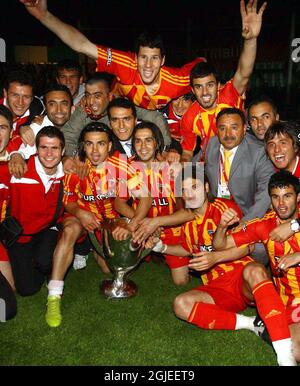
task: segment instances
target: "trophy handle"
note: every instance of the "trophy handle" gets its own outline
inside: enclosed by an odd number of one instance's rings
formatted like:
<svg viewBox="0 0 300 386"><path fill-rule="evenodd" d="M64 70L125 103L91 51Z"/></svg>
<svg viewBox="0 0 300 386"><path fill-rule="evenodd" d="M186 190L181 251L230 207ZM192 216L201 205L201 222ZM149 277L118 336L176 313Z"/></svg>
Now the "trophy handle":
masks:
<svg viewBox="0 0 300 386"><path fill-rule="evenodd" d="M94 232L89 232L89 236L93 246L98 254L102 256L104 256L103 248L101 244L99 242ZM141 254L141 259L142 259L146 256L151 253L151 249L147 248L148 249L144 249Z"/></svg>
<svg viewBox="0 0 300 386"><path fill-rule="evenodd" d="M152 249L148 248L146 249L144 249L141 254L141 259L143 259L143 258L151 253Z"/></svg>
<svg viewBox="0 0 300 386"><path fill-rule="evenodd" d="M89 232L89 236L93 246L98 254L101 256L104 256L104 254L102 246L99 242L94 232Z"/></svg>

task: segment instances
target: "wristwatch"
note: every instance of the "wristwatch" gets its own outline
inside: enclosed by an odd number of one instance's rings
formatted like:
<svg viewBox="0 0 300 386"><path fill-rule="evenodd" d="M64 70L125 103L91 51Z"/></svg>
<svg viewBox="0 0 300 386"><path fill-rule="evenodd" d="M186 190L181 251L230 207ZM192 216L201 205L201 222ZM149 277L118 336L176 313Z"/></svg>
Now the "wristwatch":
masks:
<svg viewBox="0 0 300 386"><path fill-rule="evenodd" d="M290 225L291 229L294 233L299 231L300 229L299 219L293 219L292 221L291 219Z"/></svg>

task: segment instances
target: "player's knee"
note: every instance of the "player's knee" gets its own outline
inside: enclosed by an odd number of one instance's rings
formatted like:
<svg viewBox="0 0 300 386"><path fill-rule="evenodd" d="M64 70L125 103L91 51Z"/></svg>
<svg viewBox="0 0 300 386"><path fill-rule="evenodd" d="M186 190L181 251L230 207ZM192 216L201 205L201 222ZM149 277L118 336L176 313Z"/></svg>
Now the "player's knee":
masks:
<svg viewBox="0 0 300 386"><path fill-rule="evenodd" d="M82 231L82 227L79 223L73 222L75 223L66 224L63 229L63 236L66 240L67 239L77 240Z"/></svg>
<svg viewBox="0 0 300 386"><path fill-rule="evenodd" d="M173 281L176 286L185 286L187 283L188 285L189 279L188 275L187 277L173 278Z"/></svg>
<svg viewBox="0 0 300 386"><path fill-rule="evenodd" d="M269 279L268 274L265 267L262 264L258 263L250 263L245 267L243 272L243 276L245 280L250 286L252 288L256 285L260 283L262 281L267 280Z"/></svg>
<svg viewBox="0 0 300 386"><path fill-rule="evenodd" d="M187 296L185 296L181 294L176 297L173 302L173 310L176 316L181 319L186 320L187 320L188 317L190 313L190 308L191 308L189 304L190 303L186 297Z"/></svg>
<svg viewBox="0 0 300 386"><path fill-rule="evenodd" d="M184 268L176 269L172 269L171 271L172 279L175 285L180 286L184 286L189 283L190 278L188 270Z"/></svg>

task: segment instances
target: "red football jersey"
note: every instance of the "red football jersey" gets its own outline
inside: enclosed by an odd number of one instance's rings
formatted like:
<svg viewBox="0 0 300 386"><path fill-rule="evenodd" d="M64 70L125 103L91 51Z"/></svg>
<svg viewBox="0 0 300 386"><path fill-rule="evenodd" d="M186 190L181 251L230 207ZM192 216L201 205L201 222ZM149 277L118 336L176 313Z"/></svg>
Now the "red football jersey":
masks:
<svg viewBox="0 0 300 386"><path fill-rule="evenodd" d="M16 117L13 121L13 126L12 137L19 135L19 130L20 126L24 125L28 120L30 114L29 109L25 111L25 113L20 117ZM0 101L0 105L5 105L5 98L1 98ZM7 105L6 107L8 107Z"/></svg>
<svg viewBox="0 0 300 386"><path fill-rule="evenodd" d="M203 217L196 216L194 220L188 222L182 226L182 244L185 249L191 253L196 253L202 251L207 251L209 252L213 250L212 245L213 236L220 221L222 215L226 208L231 208L235 209L240 217L242 217L242 213L238 206L234 202L234 201L221 198L216 198L213 203L209 203L206 211ZM219 264L213 267L209 270L201 274L201 279L205 285L226 272L231 271L239 264L245 265L252 260L249 256L244 258L229 262Z"/></svg>
<svg viewBox="0 0 300 386"><path fill-rule="evenodd" d="M132 165L144 186L146 186L152 198L152 205L147 215L147 217L151 218L173 214L176 210L176 199L174 193L174 180L169 176L168 163L154 163L158 168L157 170L147 169L144 168L143 163L137 162L132 162ZM164 227L162 238L173 235L178 237L181 227ZM136 199L133 199L133 207L136 208L138 203ZM161 169L158 165L162 165Z"/></svg>
<svg viewBox="0 0 300 386"><path fill-rule="evenodd" d="M296 164L292 173L295 176L300 179L300 167L299 156L297 156L296 159Z"/></svg>
<svg viewBox="0 0 300 386"><path fill-rule="evenodd" d="M10 185L9 183L11 176L9 172L7 163L5 162L0 162L0 223L5 218L7 205L8 203L10 191Z"/></svg>
<svg viewBox="0 0 300 386"><path fill-rule="evenodd" d="M182 138L180 125L181 117L178 117L174 112L172 105L170 104L168 109L168 113L164 113L165 118L167 119L170 133L171 137L175 139L176 140L181 142Z"/></svg>
<svg viewBox="0 0 300 386"><path fill-rule="evenodd" d="M182 144L183 150L194 151L197 141L197 136L201 137L201 148L204 155L210 138L216 135L217 131L216 124L216 118L219 112L224 109L230 107L235 107L241 109L243 108L243 102L240 96L230 80L218 92L216 108L210 111L203 109L196 100L184 115L181 121L181 134L183 139Z"/></svg>
<svg viewBox="0 0 300 386"><path fill-rule="evenodd" d="M101 223L106 219L110 219L119 217L119 214L114 210L113 201L117 194L120 195L127 196L127 182L132 179L134 170L130 167L126 157L118 156L112 156L107 159L101 168L93 168L90 162L87 161L90 167L89 174L86 178L82 180L75 174L69 174L65 176L64 183L64 204L66 205L70 202L77 202L80 207L85 210L94 213Z"/></svg>
<svg viewBox="0 0 300 386"><path fill-rule="evenodd" d="M178 97L191 91L189 77L192 67L197 63L204 61L204 58L197 58L193 61L179 68L162 66L160 72L160 85L157 91L153 95L149 95L138 71L136 59L136 54L131 52L125 52L102 46L98 46L98 52L97 71L104 71L115 74L118 82L114 92L131 100L136 105L148 109L159 109L166 105L170 100Z"/></svg>
<svg viewBox="0 0 300 386"><path fill-rule="evenodd" d="M278 226L280 222L275 212L276 211L270 211L261 219L255 219L247 222L246 226L241 229L232 232L235 243L238 247L242 247L259 242L263 243L269 256L270 265L274 276L274 281L278 292L285 306L286 305L300 303L300 266L293 267L289 268L287 272L278 271L277 261L281 257L298 252L300 252L300 232L296 233L285 242L279 242L273 241L269 238L269 234L274 228Z"/></svg>

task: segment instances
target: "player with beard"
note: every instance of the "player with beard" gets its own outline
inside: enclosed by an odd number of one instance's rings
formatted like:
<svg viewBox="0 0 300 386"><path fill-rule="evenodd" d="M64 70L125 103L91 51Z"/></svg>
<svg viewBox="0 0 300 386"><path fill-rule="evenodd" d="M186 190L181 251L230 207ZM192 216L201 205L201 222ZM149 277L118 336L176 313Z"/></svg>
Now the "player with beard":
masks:
<svg viewBox="0 0 300 386"><path fill-rule="evenodd" d="M237 69L232 79L225 84L221 86L217 78L216 71L212 65L208 63L200 63L195 65L192 69L190 75L190 82L196 100L184 116L181 122L181 130L184 140L182 143L183 152L182 161L191 161L197 144L197 138L201 139L202 160L204 160L205 152L207 148L210 138L216 135L216 117L222 109L230 107L242 108L243 104L243 100L241 96L246 92L251 74L252 74L255 62L257 46L257 41L262 25L262 16L266 7L266 3L263 4L257 13L257 0L247 2L246 8L243 0L241 1L242 35L244 42Z"/></svg>
<svg viewBox="0 0 300 386"><path fill-rule="evenodd" d="M300 360L300 325L299 321L300 305L300 293L299 289L300 285L300 233L296 233L283 242L279 242L271 240L269 234L278 224L289 222L295 222L299 215L300 187L299 179L287 171L283 170L276 173L271 177L268 185L268 189L272 204L273 210L269 212L261 219L255 219L246 223L242 228L234 231L229 235L226 234L227 229L231 224L236 215L235 211L229 210L225 212L218 227L214 240L214 247L219 250L235 247L242 248L257 242L262 242L268 254L272 277L279 295L284 305L284 311L270 308L269 313L261 314L262 319L267 323L267 318L271 323L276 323L276 318L283 314L288 322L293 344L293 354L298 363ZM266 310L269 307L268 300L268 287L271 288L267 281L254 289L256 292L265 290L265 299L261 302ZM274 347L288 347L290 343L288 339L277 344L278 337L273 335L272 331L268 328Z"/></svg>
<svg viewBox="0 0 300 386"><path fill-rule="evenodd" d="M233 243L226 249L214 250L213 245L213 238L219 223L224 227L226 213L231 213L230 223L226 222L225 226L237 224L241 216L241 212L233 201L218 198L210 202L208 198L208 183L203 181L203 173L197 173L197 168L194 164L191 168L184 168L182 176L182 194L185 204L194 213L194 220L188 222L182 226L182 240L181 245L169 246L160 241L155 245L154 250L179 256L188 256L192 258L188 267L201 273L202 285L179 295L175 298L173 308L177 317L204 329L215 329L232 330L247 329L259 335L264 331L262 325L258 326L256 317L248 317L239 313L249 306L255 305L269 332L277 357L278 364L282 366L292 366L296 365L292 352L290 333L284 311L284 307L265 268L248 256L249 250L247 244L237 248Z"/></svg>
<svg viewBox="0 0 300 386"><path fill-rule="evenodd" d="M79 157L81 161L86 161L89 168L89 173L84 179L80 179L77 174L66 174L64 181L64 201L65 208L69 215L64 218L62 233L53 256L53 267L48 286L49 291L46 316L46 322L51 327L57 327L62 323L61 306L61 298L64 286L64 278L73 259L73 252L75 243L88 232L97 231L105 220L120 217L114 208L114 200L117 194L122 195L122 191L119 184L120 180L127 182L134 177L134 171L127 163L127 159L110 155L112 148L112 132L108 126L100 122L91 122L82 130L79 140ZM139 202L130 224L131 230L135 229L139 220L145 217L151 204L151 199L147 197L142 197Z"/></svg>
<svg viewBox="0 0 300 386"><path fill-rule="evenodd" d="M169 177L169 164L166 162L159 163L158 159L163 149L163 138L157 126L151 122L141 122L135 126L132 135L132 146L135 156L132 161L132 166L137 172L140 179L148 188L151 193L152 201L152 206L147 215L147 219L158 218L162 216L173 214L177 209L177 204L175 194L174 180ZM172 279L176 285L185 285L189 280L186 267L188 259L167 254L164 254L166 261L171 270ZM172 225L164 227L162 237L166 244L175 244L179 243L181 236L181 231L180 227L174 227ZM136 201L134 198L132 208L127 204L127 198L121 198L117 197L115 201L115 207L118 212L127 217L131 218L134 212L136 205ZM193 217L188 211L181 210L176 213L177 224L181 224Z"/></svg>
<svg viewBox="0 0 300 386"><path fill-rule="evenodd" d="M135 105L148 109L153 110L160 108L167 104L170 100L186 93L190 91L189 78L189 74L191 69L195 63L203 61L205 58L197 58L193 61L184 65L180 68L169 67L165 66L165 60L166 58L164 46L160 36L155 34L141 34L137 40L135 53L122 51L100 45L97 45L88 40L82 33L70 25L63 22L48 11L46 0L39 0L34 2L26 0L20 0L26 7L29 13L36 18L45 26L57 35L64 43L77 52L82 53L97 61L97 71L104 71L112 73L116 75L118 81L115 93L133 101Z"/></svg>

